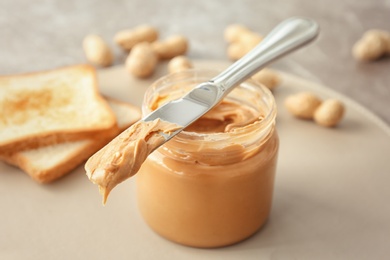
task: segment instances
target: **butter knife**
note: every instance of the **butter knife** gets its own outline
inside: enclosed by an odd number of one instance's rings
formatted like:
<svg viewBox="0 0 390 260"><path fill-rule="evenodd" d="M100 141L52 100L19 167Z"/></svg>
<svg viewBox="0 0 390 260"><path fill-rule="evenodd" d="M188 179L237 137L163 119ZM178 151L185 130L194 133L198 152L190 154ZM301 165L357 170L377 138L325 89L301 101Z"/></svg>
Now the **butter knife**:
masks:
<svg viewBox="0 0 390 260"><path fill-rule="evenodd" d="M165 138L165 142L169 140L203 115L216 105L236 86L270 63L295 50L305 45L315 39L319 31L319 27L317 23L309 19L296 17L285 20L272 30L259 44L243 57L215 77L206 82L200 84L180 99L169 102L152 112L141 120L146 122L158 119L181 126L178 130L169 133L159 132Z"/></svg>

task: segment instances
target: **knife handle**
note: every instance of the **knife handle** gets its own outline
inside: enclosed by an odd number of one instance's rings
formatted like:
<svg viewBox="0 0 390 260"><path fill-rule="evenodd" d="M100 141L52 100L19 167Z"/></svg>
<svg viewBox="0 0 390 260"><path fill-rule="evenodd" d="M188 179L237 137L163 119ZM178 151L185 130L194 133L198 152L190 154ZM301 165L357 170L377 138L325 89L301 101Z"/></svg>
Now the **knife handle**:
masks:
<svg viewBox="0 0 390 260"><path fill-rule="evenodd" d="M270 63L308 43L315 39L319 31L319 27L317 23L309 19L296 17L285 20L276 27L255 47L248 53L224 71L209 81L212 83L223 89L225 95L235 86L248 78Z"/></svg>

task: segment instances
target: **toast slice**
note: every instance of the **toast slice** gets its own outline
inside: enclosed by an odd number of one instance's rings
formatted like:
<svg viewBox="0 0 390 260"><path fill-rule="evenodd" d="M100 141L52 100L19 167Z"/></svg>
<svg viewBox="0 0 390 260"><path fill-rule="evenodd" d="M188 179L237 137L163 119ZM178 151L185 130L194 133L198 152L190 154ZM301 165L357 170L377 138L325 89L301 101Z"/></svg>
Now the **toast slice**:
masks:
<svg viewBox="0 0 390 260"><path fill-rule="evenodd" d="M95 68L88 65L77 65L48 71L18 75L0 77L0 155L66 141L80 140L98 135L112 135L111 131L116 124L115 116L104 99L98 91Z"/></svg>
<svg viewBox="0 0 390 260"><path fill-rule="evenodd" d="M117 121L117 126L115 135L97 139L88 139L57 144L38 148L19 152L11 155L4 156L0 156L1 159L10 164L17 166L27 173L36 181L40 183L49 183L65 175L75 168L110 141L113 137L121 132L140 119L141 115L140 109L127 103L108 98L108 102L116 117Z"/></svg>

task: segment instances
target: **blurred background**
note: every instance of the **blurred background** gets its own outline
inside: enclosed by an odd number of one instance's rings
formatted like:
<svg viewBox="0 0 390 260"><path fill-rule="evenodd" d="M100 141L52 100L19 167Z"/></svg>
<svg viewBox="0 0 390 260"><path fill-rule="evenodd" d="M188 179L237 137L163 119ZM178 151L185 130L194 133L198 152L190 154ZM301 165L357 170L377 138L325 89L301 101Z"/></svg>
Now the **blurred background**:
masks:
<svg viewBox="0 0 390 260"><path fill-rule="evenodd" d="M223 37L223 31L229 24L240 23L259 33L264 35L281 21L292 16L303 16L312 18L320 24L321 30L319 38L311 45L275 63L272 67L291 73L314 82L320 83L346 95L362 104L390 125L390 57L370 63L360 63L354 60L351 54L352 46L366 30L376 28L390 31L390 0L373 0L367 1L345 0L316 1L304 0L234 0L230 1L190 0L168 0L164 1L128 0L97 1L93 0L54 0L0 0L0 74L14 74L55 68L62 66L86 62L82 47L82 39L91 32L100 35L111 45L117 57L115 65L122 65L126 55L113 42L114 34L118 31L146 23L158 28L161 38L174 34L182 34L188 37L190 44L188 56L192 59L228 60L226 53L226 43Z"/></svg>

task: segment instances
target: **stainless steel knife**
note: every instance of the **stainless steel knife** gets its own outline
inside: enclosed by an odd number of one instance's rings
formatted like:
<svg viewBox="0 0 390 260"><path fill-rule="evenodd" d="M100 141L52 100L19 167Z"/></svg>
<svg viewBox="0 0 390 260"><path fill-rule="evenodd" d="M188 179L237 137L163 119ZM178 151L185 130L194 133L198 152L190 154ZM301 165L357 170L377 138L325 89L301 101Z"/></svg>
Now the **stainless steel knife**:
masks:
<svg viewBox="0 0 390 260"><path fill-rule="evenodd" d="M165 121L182 126L178 130L168 134L161 132L160 134L168 141L181 131L199 118L220 102L233 88L273 61L305 45L315 39L319 31L319 27L316 22L306 18L291 18L284 21L276 27L253 49L243 57L233 64L220 74L206 82L200 84L180 99L168 102L142 119L141 121L152 121L158 118Z"/></svg>

